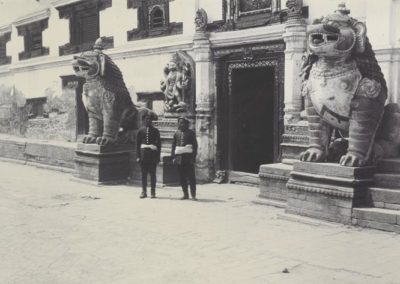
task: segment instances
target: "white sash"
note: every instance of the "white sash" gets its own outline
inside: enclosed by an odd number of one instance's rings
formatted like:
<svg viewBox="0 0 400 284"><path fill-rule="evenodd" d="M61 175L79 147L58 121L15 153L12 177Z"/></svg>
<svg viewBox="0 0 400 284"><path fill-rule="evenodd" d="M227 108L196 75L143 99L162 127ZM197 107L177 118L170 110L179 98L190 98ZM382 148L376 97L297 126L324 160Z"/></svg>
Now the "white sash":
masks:
<svg viewBox="0 0 400 284"><path fill-rule="evenodd" d="M157 146L150 144L149 145L145 144L141 144L141 149L149 148L150 149L156 151L158 150Z"/></svg>
<svg viewBox="0 0 400 284"><path fill-rule="evenodd" d="M188 144L184 146L177 146L175 150L175 153L176 155L188 153L193 153L193 146L190 144Z"/></svg>

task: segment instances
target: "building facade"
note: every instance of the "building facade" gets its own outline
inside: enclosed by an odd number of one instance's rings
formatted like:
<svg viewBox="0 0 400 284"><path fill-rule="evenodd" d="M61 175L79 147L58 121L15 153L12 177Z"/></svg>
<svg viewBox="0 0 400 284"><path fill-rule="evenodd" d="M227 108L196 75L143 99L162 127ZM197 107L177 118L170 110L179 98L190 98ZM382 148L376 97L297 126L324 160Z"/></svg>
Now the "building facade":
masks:
<svg viewBox="0 0 400 284"><path fill-rule="evenodd" d="M305 125L301 115L303 104L299 74L306 45L308 23L335 10L339 2L312 0L290 0L286 2L278 0L81 0L37 1L29 12L20 14L0 27L0 132L11 135L75 143L87 131L87 118L81 99L83 82L75 76L71 64L73 56L91 48L97 38L102 37L106 52L122 71L126 85L134 102L148 106L160 115L159 127L165 127L165 141L168 141L168 127L175 127L171 113L165 109L163 92L160 88L160 80L166 80L165 66L173 60L181 69L187 65L191 79L190 91L186 91L186 113L192 120L199 144L199 151L197 163L198 179L205 181L211 181L218 171L226 171L231 181L253 182L261 164L275 163L294 158L304 143L294 130ZM369 1L365 0L348 0L346 4L352 16L366 22L369 37L388 84L390 101L400 102L400 17L400 0ZM8 12L11 14L17 12L14 5ZM163 153L168 156L168 142Z"/></svg>

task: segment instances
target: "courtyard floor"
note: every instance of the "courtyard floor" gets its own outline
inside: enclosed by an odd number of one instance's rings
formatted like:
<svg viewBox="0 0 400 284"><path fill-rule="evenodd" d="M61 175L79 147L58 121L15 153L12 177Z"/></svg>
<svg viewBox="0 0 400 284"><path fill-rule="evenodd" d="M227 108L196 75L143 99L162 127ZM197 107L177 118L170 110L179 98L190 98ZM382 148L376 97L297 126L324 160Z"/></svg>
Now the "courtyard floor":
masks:
<svg viewBox="0 0 400 284"><path fill-rule="evenodd" d="M255 204L257 188L234 185L200 185L198 191L199 202L178 200L181 195L179 187L158 189L158 199L139 199L140 188L131 186L106 186L100 187L74 182L69 174L0 161L0 284L18 283L37 284L86 283L107 284L122 283L328 283L400 283L400 235L396 234L321 222L303 222L299 219L290 220L282 209Z"/></svg>

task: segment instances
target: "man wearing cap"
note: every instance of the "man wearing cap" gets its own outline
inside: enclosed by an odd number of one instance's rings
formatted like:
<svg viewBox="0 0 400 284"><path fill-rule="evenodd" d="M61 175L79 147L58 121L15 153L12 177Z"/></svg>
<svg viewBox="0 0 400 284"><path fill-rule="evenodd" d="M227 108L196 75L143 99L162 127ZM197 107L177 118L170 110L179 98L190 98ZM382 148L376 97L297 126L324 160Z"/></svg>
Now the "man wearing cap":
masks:
<svg viewBox="0 0 400 284"><path fill-rule="evenodd" d="M147 198L147 174L150 174L151 184L151 198L156 198L156 169L157 165L160 160L161 146L161 140L159 130L155 128L152 124L153 117L150 113L145 113L142 118L144 122L144 127L140 128L137 133L137 160L140 164L142 173L142 192L140 198Z"/></svg>
<svg viewBox="0 0 400 284"><path fill-rule="evenodd" d="M189 129L189 121L183 117L179 117L178 120L178 131L174 134L172 146L172 155L174 163L177 165L179 173L180 179L180 183L184 194L181 199L189 199L188 190L188 185L190 185L190 191L192 199L196 201L196 188L195 167L194 169L198 146L195 133Z"/></svg>

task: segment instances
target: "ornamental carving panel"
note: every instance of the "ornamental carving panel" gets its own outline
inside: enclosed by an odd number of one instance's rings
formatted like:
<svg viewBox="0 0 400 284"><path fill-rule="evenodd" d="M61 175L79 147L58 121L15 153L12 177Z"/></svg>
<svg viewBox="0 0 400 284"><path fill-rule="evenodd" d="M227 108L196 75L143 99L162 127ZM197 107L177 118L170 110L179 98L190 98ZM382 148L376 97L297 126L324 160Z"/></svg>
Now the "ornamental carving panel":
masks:
<svg viewBox="0 0 400 284"><path fill-rule="evenodd" d="M271 8L272 0L240 0L239 2L240 6L239 10L243 13L243 12L247 12L259 10L267 9Z"/></svg>

